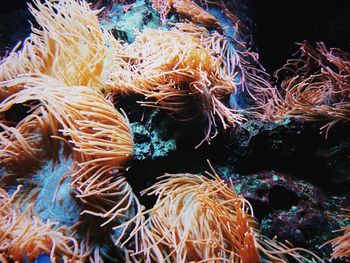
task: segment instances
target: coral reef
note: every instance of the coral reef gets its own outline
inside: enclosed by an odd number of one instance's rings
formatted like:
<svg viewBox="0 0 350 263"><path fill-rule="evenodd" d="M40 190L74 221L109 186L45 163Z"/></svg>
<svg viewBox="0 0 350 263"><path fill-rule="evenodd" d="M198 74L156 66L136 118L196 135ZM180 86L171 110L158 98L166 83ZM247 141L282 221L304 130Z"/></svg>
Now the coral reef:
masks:
<svg viewBox="0 0 350 263"><path fill-rule="evenodd" d="M172 136L168 136L171 128L175 128L176 123L172 123L172 120L167 120L163 121L162 119L164 116L158 110L150 115L148 119L144 125L140 122L131 122L131 128L133 132L135 144L134 147L134 160L140 161L149 159L154 160L168 157L171 153L176 151L176 139ZM153 129L156 125L159 129Z"/></svg>
<svg viewBox="0 0 350 263"><path fill-rule="evenodd" d="M314 48L306 42L300 45L299 57L291 60L274 75L279 78L274 87L247 38L250 25L243 25L238 10L244 7L235 2L177 0L131 1L101 0L88 3L83 0L34 0L28 7L33 19L30 35L2 57L0 65L0 261L32 262L43 257L52 262L226 262L246 263L267 262L326 262L349 259L349 222L340 213L350 205L349 187L348 124L350 69L349 54L338 49L329 49L321 42ZM0 47L1 51L18 36L13 35ZM208 167L207 158L213 174L201 172ZM332 231L340 228L341 235Z"/></svg>

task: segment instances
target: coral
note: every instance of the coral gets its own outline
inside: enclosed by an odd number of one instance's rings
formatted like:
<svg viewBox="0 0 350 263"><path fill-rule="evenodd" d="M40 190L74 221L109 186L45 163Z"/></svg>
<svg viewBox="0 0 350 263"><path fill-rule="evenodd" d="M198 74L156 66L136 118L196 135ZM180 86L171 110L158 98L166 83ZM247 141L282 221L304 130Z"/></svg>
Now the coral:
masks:
<svg viewBox="0 0 350 263"><path fill-rule="evenodd" d="M340 206L334 203L334 199L330 197L320 188L312 184L297 177L290 176L271 171L267 171L245 175L233 175L232 172L225 167L227 177L232 179L235 190L249 201L254 208L254 213L256 217L261 223L261 228L262 234L270 238L275 237L280 241L287 240L294 245L310 249L321 254L327 253L327 251L320 251L319 246L327 239L333 237L332 229L339 226L337 213Z"/></svg>
<svg viewBox="0 0 350 263"><path fill-rule="evenodd" d="M175 123L168 119L163 119L164 115L160 111L156 111L148 117L144 123L135 122L131 123L131 127L134 135L134 159L139 161L163 159L169 156L170 154L175 152L177 148L177 143L174 137L174 130L176 123Z"/></svg>
<svg viewBox="0 0 350 263"><path fill-rule="evenodd" d="M112 6L111 10L104 16L100 19L101 25L102 28L111 32L116 39L130 43L135 40L135 30L141 30L145 28L158 28L160 25L159 15L156 10L153 9L148 2L144 1L138 1L130 6L127 12L124 11L125 6Z"/></svg>

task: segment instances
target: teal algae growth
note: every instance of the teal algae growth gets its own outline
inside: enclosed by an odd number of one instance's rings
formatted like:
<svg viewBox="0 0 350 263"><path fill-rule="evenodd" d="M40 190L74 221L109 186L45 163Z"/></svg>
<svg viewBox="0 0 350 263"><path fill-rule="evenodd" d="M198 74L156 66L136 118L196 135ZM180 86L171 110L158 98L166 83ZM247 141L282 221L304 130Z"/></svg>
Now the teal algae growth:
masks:
<svg viewBox="0 0 350 263"><path fill-rule="evenodd" d="M161 26L160 22L160 18L158 12L151 7L149 3L141 0L134 3L127 9L121 4L114 5L110 11L105 18L101 19L101 26L107 30L111 30L114 36L118 39L124 40L129 43L133 42L135 39L135 33L137 30L141 30L145 28L158 28Z"/></svg>
<svg viewBox="0 0 350 263"><path fill-rule="evenodd" d="M78 222L81 209L75 197L75 194L70 185L71 181L70 175L68 174L73 161L70 157L65 157L60 151L59 159L57 162L50 160L33 176L33 180L36 181L40 189L36 199L34 208L44 222L46 220L57 222L62 225L71 226Z"/></svg>

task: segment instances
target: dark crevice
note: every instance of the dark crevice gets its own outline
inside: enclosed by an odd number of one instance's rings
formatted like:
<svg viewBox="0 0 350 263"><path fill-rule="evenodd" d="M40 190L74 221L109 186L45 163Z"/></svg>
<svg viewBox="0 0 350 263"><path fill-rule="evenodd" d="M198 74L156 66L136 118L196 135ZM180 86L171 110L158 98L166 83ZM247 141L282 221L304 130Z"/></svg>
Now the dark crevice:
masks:
<svg viewBox="0 0 350 263"><path fill-rule="evenodd" d="M288 210L293 206L294 206L298 205L299 201L299 197L294 193L286 188L282 186L275 186L270 190L269 194L269 198L270 206L273 210Z"/></svg>

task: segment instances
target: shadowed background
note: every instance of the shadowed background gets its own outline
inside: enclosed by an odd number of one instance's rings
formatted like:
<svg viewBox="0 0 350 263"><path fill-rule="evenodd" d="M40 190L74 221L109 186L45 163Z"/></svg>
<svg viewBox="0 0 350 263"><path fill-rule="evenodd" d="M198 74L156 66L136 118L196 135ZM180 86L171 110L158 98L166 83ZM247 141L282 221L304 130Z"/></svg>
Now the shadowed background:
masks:
<svg viewBox="0 0 350 263"><path fill-rule="evenodd" d="M319 41L324 41L328 47L338 47L347 52L350 48L350 25L349 21L350 13L350 1L346 0L297 0L291 1L269 0L264 1L258 0L250 0L251 16L255 24L252 32L255 45L259 54L262 65L271 73L282 66L285 62L297 49L295 42L299 42L306 40L312 43ZM5 16L4 15L20 9L25 9L26 5L26 0L12 0L6 2L6 5L1 5L0 10L0 42L6 37L4 32L9 31L14 34L16 24L20 24L25 19L22 14L17 18L15 15ZM17 21L12 21L14 17ZM20 36L22 32L17 32Z"/></svg>

